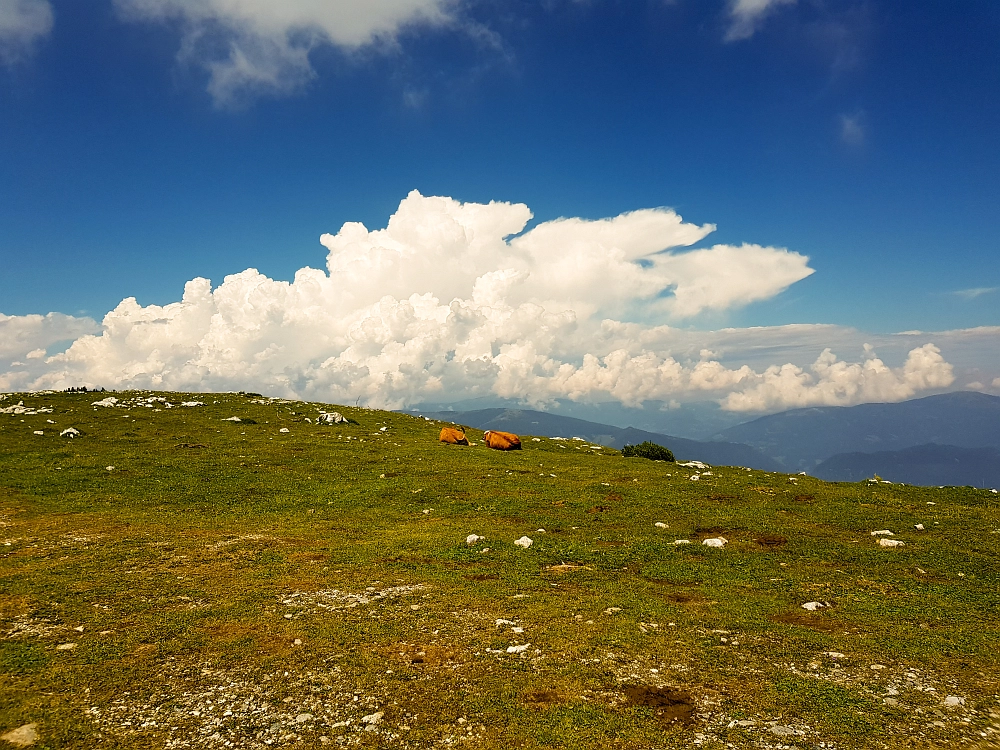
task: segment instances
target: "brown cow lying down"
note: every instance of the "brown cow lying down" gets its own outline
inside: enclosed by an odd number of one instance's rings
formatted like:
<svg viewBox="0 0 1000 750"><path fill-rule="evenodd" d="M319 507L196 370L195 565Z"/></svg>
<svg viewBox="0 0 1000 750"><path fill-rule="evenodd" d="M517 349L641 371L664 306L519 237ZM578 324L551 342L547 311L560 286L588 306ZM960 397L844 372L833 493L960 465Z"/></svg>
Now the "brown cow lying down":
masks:
<svg viewBox="0 0 1000 750"><path fill-rule="evenodd" d="M507 432L486 430L484 433L483 439L487 446L493 449L500 450L521 450L522 446L518 436Z"/></svg>
<svg viewBox="0 0 1000 750"><path fill-rule="evenodd" d="M461 429L447 427L443 427L440 433L439 441L446 443L458 445L469 445L469 442Z"/></svg>

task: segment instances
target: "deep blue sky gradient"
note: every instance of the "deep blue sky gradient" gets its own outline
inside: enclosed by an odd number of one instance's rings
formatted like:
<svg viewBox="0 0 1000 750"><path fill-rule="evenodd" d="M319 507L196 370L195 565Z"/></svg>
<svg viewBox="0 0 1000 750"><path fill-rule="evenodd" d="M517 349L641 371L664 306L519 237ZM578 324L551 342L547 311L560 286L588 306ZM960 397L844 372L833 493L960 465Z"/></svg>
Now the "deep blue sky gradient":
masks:
<svg viewBox="0 0 1000 750"><path fill-rule="evenodd" d="M887 0L808 2L779 10L751 39L725 43L724 2L481 2L468 11L500 41L494 47L456 30L416 30L402 36L398 52L349 55L327 46L312 53L317 79L300 95L258 98L237 111L214 108L200 69L177 62L178 30L167 25L123 23L108 0L54 0L55 26L30 59L0 73L0 312L10 315L56 311L101 316L126 296L161 304L179 299L184 281L200 275L215 281L251 266L286 280L301 266L323 267L325 256L317 237L351 220L379 228L410 189L472 201L507 200L528 203L538 221L563 216L601 217L652 206L672 206L689 221L719 225L706 241L784 246L810 256L817 273L770 301L694 323L707 326L835 323L878 332L1000 325L1000 292L964 300L955 290L1000 286L1000 138L1000 5L990 0L918 3ZM857 117L865 133L862 142L844 142L841 117Z"/></svg>

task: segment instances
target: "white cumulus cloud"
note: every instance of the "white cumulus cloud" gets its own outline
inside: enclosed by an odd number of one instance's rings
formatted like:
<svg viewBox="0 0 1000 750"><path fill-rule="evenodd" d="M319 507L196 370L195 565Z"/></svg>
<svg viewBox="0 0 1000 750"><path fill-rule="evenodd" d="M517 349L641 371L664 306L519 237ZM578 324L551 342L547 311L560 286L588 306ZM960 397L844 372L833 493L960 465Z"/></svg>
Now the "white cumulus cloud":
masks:
<svg viewBox="0 0 1000 750"><path fill-rule="evenodd" d="M745 39L752 37L766 17L772 13L780 6L795 4L796 0L731 0L729 7L729 16L730 24L725 37L727 41L733 41Z"/></svg>
<svg viewBox="0 0 1000 750"><path fill-rule="evenodd" d="M12 64L19 61L28 54L39 39L49 34L53 24L53 15L52 8L48 0L0 0L0 63Z"/></svg>
<svg viewBox="0 0 1000 750"><path fill-rule="evenodd" d="M350 51L375 43L392 44L401 28L418 23L439 25L451 22L447 0L255 0L115 0L124 18L138 21L179 22L183 31L181 58L205 66L209 73L208 90L218 105L225 106L236 104L246 97L262 93L287 94L300 88L316 75L309 60L309 53L320 44L329 44Z"/></svg>
<svg viewBox="0 0 1000 750"><path fill-rule="evenodd" d="M227 277L218 288L202 277L187 282L181 301L144 307L130 297L105 316L98 335L81 330L68 350L48 356L42 333L17 338L17 326L37 328L52 315L0 319L0 351L20 359L0 377L0 388L62 388L73 385L200 390L252 389L279 395L389 407L492 395L538 404L561 398L588 401L616 400L627 405L678 398L715 398L734 411L763 411L815 403L831 404L900 399L953 382L952 368L932 344L910 346L906 362L893 370L868 351L862 363L843 363L826 350L808 370L796 364L753 364L745 352L820 351L819 342L854 342L851 331L822 325L701 332L669 326L706 310L724 310L771 297L812 272L805 256L784 249L747 244L691 248L715 228L688 223L670 209L645 209L602 220L567 218L544 222L524 231L533 214L523 203L476 204L410 193L382 230L351 222L320 240L328 251L326 269L302 268L291 282L272 280L252 268Z"/></svg>

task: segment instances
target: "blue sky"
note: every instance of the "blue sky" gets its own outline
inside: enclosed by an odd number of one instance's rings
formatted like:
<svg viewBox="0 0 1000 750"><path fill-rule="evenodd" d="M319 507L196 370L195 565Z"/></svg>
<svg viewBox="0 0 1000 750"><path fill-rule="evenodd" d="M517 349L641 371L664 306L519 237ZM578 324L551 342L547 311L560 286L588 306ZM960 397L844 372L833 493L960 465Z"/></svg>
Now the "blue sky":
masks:
<svg viewBox="0 0 1000 750"><path fill-rule="evenodd" d="M382 229L410 190L467 203L524 202L533 214L527 228L562 217L601 219L640 209L670 207L691 224L718 227L692 247L750 243L807 255L811 275L680 317L637 296L617 319L703 332L800 324L861 331L849 347L907 330L941 332L1000 325L1000 273L997 269L1000 187L1000 7L994 2L914 3L885 0L550 0L546 2L398 0L360 4L287 2L295 11L276 19L262 0L92 0L0 0L0 313L13 318L57 312L98 322L126 296L144 306L177 303L187 280L206 276L218 287L226 276L254 267L269 279L290 281L301 267L324 268L328 255L317 239L351 221ZM979 340L948 360L986 390L992 387L992 339ZM733 370L756 345L718 355ZM820 354L810 337L802 367ZM41 383L42 371L8 383ZM45 357L58 353L57 342L45 340ZM861 351L842 351L850 361L861 361ZM681 357L667 345L659 355Z"/></svg>

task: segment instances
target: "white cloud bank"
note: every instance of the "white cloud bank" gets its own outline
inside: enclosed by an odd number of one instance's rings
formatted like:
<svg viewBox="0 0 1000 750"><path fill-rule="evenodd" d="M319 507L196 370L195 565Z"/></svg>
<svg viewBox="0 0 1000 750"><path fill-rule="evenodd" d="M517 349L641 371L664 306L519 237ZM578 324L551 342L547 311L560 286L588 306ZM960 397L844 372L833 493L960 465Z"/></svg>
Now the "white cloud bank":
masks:
<svg viewBox="0 0 1000 750"><path fill-rule="evenodd" d="M12 64L20 61L30 53L35 43L50 32L53 24L53 13L49 0L0 0L0 63Z"/></svg>
<svg viewBox="0 0 1000 750"><path fill-rule="evenodd" d="M115 0L123 17L133 21L179 22L182 30L181 60L203 65L209 73L208 90L218 106L232 106L248 96L260 94L287 94L299 89L316 75L308 57L318 45L329 44L350 51L374 44L392 45L402 28L416 24L441 25L452 22L447 0Z"/></svg>
<svg viewBox="0 0 1000 750"><path fill-rule="evenodd" d="M388 407L491 395L539 404L557 398L637 404L649 399L716 398L731 411L764 411L811 404L847 404L870 400L898 400L954 382L952 367L933 344L912 342L902 367L889 368L869 349L861 363L841 362L827 348L809 369L796 365L723 364L723 355L740 348L776 351L809 340L813 358L825 346L836 345L836 327L810 326L698 332L661 324L770 298L811 273L806 256L780 248L722 245L689 250L715 228L686 223L670 209L641 210L602 220L557 219L523 231L532 214L524 204L475 204L410 193L383 230L371 231L354 222L320 239L329 252L326 271L303 267L291 282L271 280L252 268L228 277L216 289L203 277L187 282L181 302L143 307L130 297L105 316L100 335L80 335L66 351L47 357L45 343L62 337L41 330L52 315L0 319L0 354L20 358L0 375L0 390L58 388L78 385L196 390L258 390L273 394Z"/></svg>

